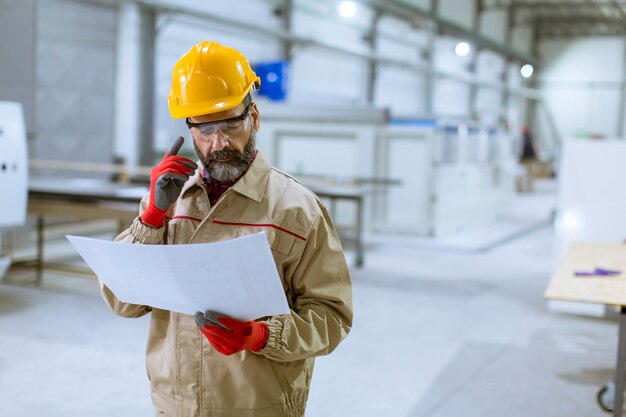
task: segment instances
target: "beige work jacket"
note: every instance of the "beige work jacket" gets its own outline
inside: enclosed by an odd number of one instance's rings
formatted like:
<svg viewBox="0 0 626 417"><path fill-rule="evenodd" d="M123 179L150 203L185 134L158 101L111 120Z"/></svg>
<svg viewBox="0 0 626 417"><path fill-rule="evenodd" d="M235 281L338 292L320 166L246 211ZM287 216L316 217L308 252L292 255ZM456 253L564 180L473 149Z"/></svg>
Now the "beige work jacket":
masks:
<svg viewBox="0 0 626 417"><path fill-rule="evenodd" d="M243 177L223 194L215 205L211 207L201 176L201 167L184 186L180 197L168 214L171 219L160 228L149 228L136 219L130 227L117 237L115 241L149 244L184 244L220 241L262 231L266 233L291 311L290 315L270 317L261 320L268 325L269 335L265 348L256 353L245 351L229 356L216 352L197 328L193 316L120 302L106 286L101 285L104 300L113 311L122 317L138 317L152 312L147 350L147 371L151 386L153 402L157 411L173 417L227 416L299 417L304 415L315 357L331 353L348 333L352 323L352 298L351 281L340 242L325 207L313 193L288 175L271 167L260 151ZM140 212L146 208L148 196L140 204Z"/></svg>

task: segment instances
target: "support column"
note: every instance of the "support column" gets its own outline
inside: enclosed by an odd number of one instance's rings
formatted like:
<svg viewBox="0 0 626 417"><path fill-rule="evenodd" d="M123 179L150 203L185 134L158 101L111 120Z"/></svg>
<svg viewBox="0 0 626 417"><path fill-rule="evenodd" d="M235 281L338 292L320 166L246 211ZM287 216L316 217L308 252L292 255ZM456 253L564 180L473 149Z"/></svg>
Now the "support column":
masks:
<svg viewBox="0 0 626 417"><path fill-rule="evenodd" d="M154 47L156 32L156 11L133 2L119 3L116 48L114 127L114 156L123 159L126 166L131 168L140 165L150 166L153 162L153 123L154 85Z"/></svg>
<svg viewBox="0 0 626 417"><path fill-rule="evenodd" d="M526 119L527 123L531 130L536 134L537 128L536 124L537 100L528 98L526 98ZM540 33L539 30L539 24L536 20L533 27L533 37L531 47L531 54L534 56L539 56L538 54ZM537 67L535 70L530 80L523 82L530 88L537 88L538 84L536 81L537 77Z"/></svg>
<svg viewBox="0 0 626 417"><path fill-rule="evenodd" d="M141 6L140 30L139 35L139 47L140 57L139 61L140 85L140 92L139 113L140 117L139 136L140 140L139 145L139 163L144 166L152 166L154 162L154 111L155 89L155 49L157 14L156 9Z"/></svg>
<svg viewBox="0 0 626 417"><path fill-rule="evenodd" d="M470 88L469 103L469 111L468 111L470 119L474 120L478 119L478 115L476 109L477 95L479 87L475 84L471 84ZM473 17L472 30L477 33L480 33L481 19L483 8L483 0L475 0L475 7ZM476 74L476 70L477 62L480 51L477 46L472 55L469 67L469 71L475 78Z"/></svg>
<svg viewBox="0 0 626 417"><path fill-rule="evenodd" d="M378 65L376 61L370 59L367 63L365 82L365 105L374 106L375 96L375 90L377 78ZM365 36L365 40L370 52L375 53L376 51L376 47L379 21L382 15L379 10L374 10L368 33Z"/></svg>
<svg viewBox="0 0 626 417"><path fill-rule="evenodd" d="M293 4L293 0L283 0L282 4L276 13L279 13L281 18L281 25L285 32L291 34L292 30L292 22ZM291 61L291 55L293 44L294 43L287 39L283 39L281 47L283 48L281 53L283 60L287 61Z"/></svg>
<svg viewBox="0 0 626 417"><path fill-rule="evenodd" d="M434 75L434 54L435 42L439 32L439 27L436 22L430 20L429 25L432 25L429 32L429 38L425 53L425 57L427 61L426 65L428 69L427 73L425 75L425 85L423 101L423 106L424 114L428 117L434 117L434 108L433 104L434 90L434 83L436 79ZM430 0L430 12L434 15L438 15L439 4L439 0Z"/></svg>
<svg viewBox="0 0 626 417"><path fill-rule="evenodd" d="M626 115L625 116L626 108L626 36L624 36L624 49L623 47L624 55L624 66L622 72L622 81L620 99L618 110L618 115L617 136L622 139L626 138L625 137L625 128L624 124Z"/></svg>
<svg viewBox="0 0 626 417"><path fill-rule="evenodd" d="M510 125L510 121L508 120L510 103L510 98L511 96L509 91L510 83L510 67L512 62L509 58L505 58L505 62L504 69L501 75L501 81L504 87L502 91L501 102L501 108L499 124L502 127L506 125ZM510 7L507 7L506 12L506 16L507 22L505 30L505 44L512 47L513 14Z"/></svg>

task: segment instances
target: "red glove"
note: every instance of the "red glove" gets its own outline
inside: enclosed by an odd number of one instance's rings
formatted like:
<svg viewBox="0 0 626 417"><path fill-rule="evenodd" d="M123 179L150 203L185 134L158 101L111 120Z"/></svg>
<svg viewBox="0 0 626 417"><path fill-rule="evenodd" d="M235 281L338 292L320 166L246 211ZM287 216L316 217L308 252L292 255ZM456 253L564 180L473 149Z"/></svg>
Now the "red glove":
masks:
<svg viewBox="0 0 626 417"><path fill-rule="evenodd" d="M150 173L150 193L148 206L141 216L141 221L146 224L155 227L162 227L167 211L177 199L182 191L182 187L197 167L194 162L186 158L176 156L184 141L183 137L179 137L165 154L160 164L153 168Z"/></svg>
<svg viewBox="0 0 626 417"><path fill-rule="evenodd" d="M226 328L217 327L205 323L200 329L211 345L219 352L225 355L230 355L245 350L256 352L264 347L268 337L269 332L267 326L263 323L253 321L243 322L227 317L220 317L216 319Z"/></svg>

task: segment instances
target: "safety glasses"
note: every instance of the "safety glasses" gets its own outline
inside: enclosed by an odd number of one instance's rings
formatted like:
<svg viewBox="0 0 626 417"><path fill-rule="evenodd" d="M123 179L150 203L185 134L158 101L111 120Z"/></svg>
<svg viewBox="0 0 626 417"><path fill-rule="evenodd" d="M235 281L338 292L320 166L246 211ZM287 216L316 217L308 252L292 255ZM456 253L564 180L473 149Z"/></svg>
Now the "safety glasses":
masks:
<svg viewBox="0 0 626 417"><path fill-rule="evenodd" d="M207 139L215 133L219 133L227 138L241 134L248 128L247 117L249 115L250 105L246 106L246 107L241 115L231 118L209 122L197 123L191 122L189 118L186 119L186 123L189 129L195 128L201 138L206 137Z"/></svg>

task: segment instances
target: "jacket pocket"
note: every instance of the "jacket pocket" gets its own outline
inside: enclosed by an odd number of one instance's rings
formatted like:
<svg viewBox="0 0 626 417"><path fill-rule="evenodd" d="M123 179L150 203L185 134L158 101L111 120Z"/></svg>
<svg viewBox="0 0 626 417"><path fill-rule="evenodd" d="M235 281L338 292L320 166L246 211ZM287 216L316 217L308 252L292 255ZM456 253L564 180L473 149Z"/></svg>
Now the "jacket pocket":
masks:
<svg viewBox="0 0 626 417"><path fill-rule="evenodd" d="M292 235L283 231L275 229L269 229L268 237L270 242L270 248L274 251L279 253L287 257L291 252L294 242L296 238Z"/></svg>

